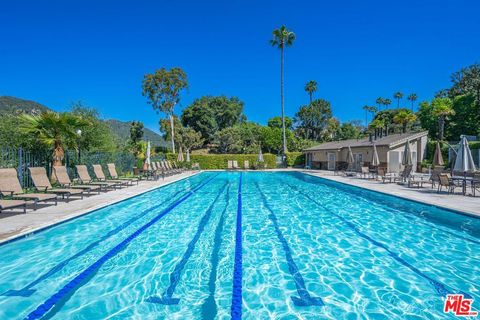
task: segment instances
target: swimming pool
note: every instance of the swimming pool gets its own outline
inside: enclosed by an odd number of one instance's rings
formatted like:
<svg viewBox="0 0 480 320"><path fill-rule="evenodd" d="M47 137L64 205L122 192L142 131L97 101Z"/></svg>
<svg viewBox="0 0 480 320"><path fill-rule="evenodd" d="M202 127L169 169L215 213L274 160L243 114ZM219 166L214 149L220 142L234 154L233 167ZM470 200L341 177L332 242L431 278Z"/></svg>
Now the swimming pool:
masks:
<svg viewBox="0 0 480 320"><path fill-rule="evenodd" d="M436 318L455 317L443 314L443 299L446 293L463 293L476 299L477 310L480 296L480 220L436 208L294 172L206 172L138 196L7 244L0 246L0 319L72 319L225 319L229 318L260 319L356 319L360 316L373 319Z"/></svg>

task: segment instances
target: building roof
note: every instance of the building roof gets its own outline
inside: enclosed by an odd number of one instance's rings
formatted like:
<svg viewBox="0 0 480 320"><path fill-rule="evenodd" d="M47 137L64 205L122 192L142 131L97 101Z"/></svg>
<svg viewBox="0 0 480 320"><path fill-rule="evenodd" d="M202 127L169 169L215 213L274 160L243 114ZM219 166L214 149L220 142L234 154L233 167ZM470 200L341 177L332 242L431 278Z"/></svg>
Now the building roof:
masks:
<svg viewBox="0 0 480 320"><path fill-rule="evenodd" d="M412 140L420 138L426 136L428 133L428 131L424 131L420 132L412 133L397 134L393 134L379 138L375 140L370 141L368 137L360 139L351 139L347 140L335 141L323 143L319 145L305 149L304 151L334 150L339 150L343 148L347 148L350 146L351 148L360 147L370 147L374 143L378 146L387 146L390 148L400 145L404 143L408 140Z"/></svg>

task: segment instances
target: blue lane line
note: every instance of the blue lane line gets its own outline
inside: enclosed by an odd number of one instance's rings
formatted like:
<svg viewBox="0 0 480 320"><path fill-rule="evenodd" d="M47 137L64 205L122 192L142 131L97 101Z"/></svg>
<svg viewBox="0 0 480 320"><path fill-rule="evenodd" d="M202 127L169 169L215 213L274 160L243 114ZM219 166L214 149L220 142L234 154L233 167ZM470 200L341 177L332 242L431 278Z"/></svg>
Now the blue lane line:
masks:
<svg viewBox="0 0 480 320"><path fill-rule="evenodd" d="M164 216L186 200L198 190L214 179L217 176L214 176L190 191L185 195L160 212L157 216L141 227L101 257L95 262L70 281L56 293L39 306L26 317L26 319L40 319L45 316L50 317L55 313L59 311L60 307L58 306L63 306L66 302L73 294L77 290L92 278L103 264L122 250L133 240L137 237L144 231L161 219Z"/></svg>
<svg viewBox="0 0 480 320"><path fill-rule="evenodd" d="M390 250L386 245L375 240L369 236L360 231L355 225L341 216L335 213L331 210L311 197L311 196L303 192L297 187L287 184L286 185L295 190L302 195L311 201L324 208L327 212L341 220L343 222L358 235L376 246L381 248L385 250L392 258L398 262L411 270L421 277L428 281L434 288L436 292L439 296L444 297L448 294L460 293L467 297L471 297L468 293L458 290L449 289L446 285L428 276L418 269Z"/></svg>
<svg viewBox="0 0 480 320"><path fill-rule="evenodd" d="M241 319L242 315L242 185L243 173L240 173L237 201L238 202L237 207L236 232L235 253L234 263L233 286L232 298L231 311L231 316L233 320L237 320Z"/></svg>
<svg viewBox="0 0 480 320"><path fill-rule="evenodd" d="M205 300L201 308L201 318L204 320L210 320L216 319L217 315L217 305L214 297L216 288L217 272L220 260L220 251L222 243L222 235L225 222L225 217L230 201L230 186L228 186L226 194L225 205L220 217L219 221L215 230L214 241L211 258L211 270L208 283L209 291L209 296Z"/></svg>
<svg viewBox="0 0 480 320"><path fill-rule="evenodd" d="M426 216L424 211L419 211L411 210L408 212L403 211L403 207L393 203L393 204L382 198L377 194L372 194L372 191L368 190L356 190L358 194L355 194L346 188L334 185L335 188L350 197L357 199L362 202L368 204L369 200L377 203L381 206L387 207L388 209L398 213L410 220L412 214L417 218L417 222L429 227L434 228L440 231L440 235L445 234L449 234L454 237L480 245L480 241L470 238L460 234L456 234L448 230L450 228L435 223L434 217L430 217L428 211ZM302 178L295 177L302 181L314 186L319 187L316 183L306 180ZM468 231L457 229L459 231L463 233ZM386 196L388 195L382 194L380 196ZM323 185L329 186L327 183ZM439 208L433 206L437 209L441 209ZM414 204L418 203L413 202Z"/></svg>
<svg viewBox="0 0 480 320"><path fill-rule="evenodd" d="M293 259L291 250L282 232L279 227L277 218L274 212L268 203L265 195L260 188L257 182L255 184L261 196L263 204L267 208L270 213L268 216L270 220L273 224L278 238L283 248L287 262L289 271L292 276L294 280L299 297L291 296L292 300L296 306L324 306L323 300L319 297L312 297L308 291L306 287L305 282L296 264Z"/></svg>
<svg viewBox="0 0 480 320"><path fill-rule="evenodd" d="M9 290L2 294L4 296L17 296L28 297L32 295L36 290L32 288L61 270L71 261L89 252L104 241L120 232L136 221L138 220L150 212L157 209L166 203L168 201L163 201L163 202L144 211L128 220L116 228L110 231L106 234L97 240L93 242L83 249L72 256L62 261L30 283L24 287L17 290L13 289ZM181 190L171 196L170 199L175 198L181 193L185 190Z"/></svg>
<svg viewBox="0 0 480 320"><path fill-rule="evenodd" d="M218 199L219 199L228 183L225 183L220 189L220 190L202 218L199 224L196 232L194 236L187 246L187 249L184 254L180 261L178 262L173 271L170 275L170 283L164 293L160 296L152 296L146 299L147 302L168 305L174 305L179 303L180 299L178 298L172 298L175 290L180 280L182 271L190 258L195 248L195 246L204 230L206 225L210 219L213 210Z"/></svg>

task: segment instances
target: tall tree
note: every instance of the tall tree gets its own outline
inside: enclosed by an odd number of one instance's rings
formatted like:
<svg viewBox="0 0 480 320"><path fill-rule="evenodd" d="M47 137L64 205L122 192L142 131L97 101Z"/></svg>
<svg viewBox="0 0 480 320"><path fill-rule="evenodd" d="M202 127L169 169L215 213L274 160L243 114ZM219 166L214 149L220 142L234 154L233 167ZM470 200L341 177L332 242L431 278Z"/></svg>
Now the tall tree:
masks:
<svg viewBox="0 0 480 320"><path fill-rule="evenodd" d="M130 131L129 144L134 155L137 160L140 152L140 141L142 140L144 133L144 126L142 122L138 121L132 121L130 125Z"/></svg>
<svg viewBox="0 0 480 320"><path fill-rule="evenodd" d="M180 100L180 93L189 86L186 73L180 68L174 67L169 70L162 68L151 74L145 74L142 85L142 94L147 97L148 101L153 107L154 110L163 112L170 118L171 140L173 153L175 153L174 130L174 109Z"/></svg>
<svg viewBox="0 0 480 320"><path fill-rule="evenodd" d="M393 97L396 99L397 99L397 108L400 108L400 101L403 97L403 93L399 91L398 91L394 93Z"/></svg>
<svg viewBox="0 0 480 320"><path fill-rule="evenodd" d="M385 107L385 109L388 109L392 102L390 99L387 98L383 100L383 103Z"/></svg>
<svg viewBox="0 0 480 320"><path fill-rule="evenodd" d="M194 128L193 129L201 134L205 143L212 143L214 139L215 133L226 128L239 124L247 120L243 112L244 103L236 97L216 96L205 96L194 100L188 107L183 110L181 118L183 126Z"/></svg>
<svg viewBox="0 0 480 320"><path fill-rule="evenodd" d="M292 46L293 43L296 37L292 31L289 31L284 25L279 28L274 30L272 34L273 38L270 40L270 44L275 47L279 48L281 52L281 101L282 123L282 131L283 151L284 156L287 151L286 131L285 124L284 98L284 52L286 47Z"/></svg>
<svg viewBox="0 0 480 320"><path fill-rule="evenodd" d="M410 94L409 94L407 98L411 103L411 109L413 112L414 108L414 103L418 98L417 94L413 93L412 93Z"/></svg>
<svg viewBox="0 0 480 320"><path fill-rule="evenodd" d="M432 102L432 115L438 117L439 133L438 137L440 141L443 140L444 136L445 122L449 116L456 113L452 107L452 101L448 98L435 98Z"/></svg>
<svg viewBox="0 0 480 320"><path fill-rule="evenodd" d="M451 79L453 85L448 91L450 98L461 95L465 95L469 94L473 96L475 104L480 108L480 64L477 63L462 69L459 71L452 74Z"/></svg>
<svg viewBox="0 0 480 320"><path fill-rule="evenodd" d="M384 105L384 101L385 99L381 97L378 97L375 102L376 103L379 110L380 110L382 105Z"/></svg>
<svg viewBox="0 0 480 320"><path fill-rule="evenodd" d="M281 129L283 124L282 123L282 118L277 116L276 117L270 118L268 121L268 126L273 128L277 128ZM292 118L288 117L285 117L285 126L287 130L292 130L293 126L293 122Z"/></svg>
<svg viewBox="0 0 480 320"><path fill-rule="evenodd" d="M46 146L52 148L53 164L55 166L61 166L64 158L65 148L77 148L77 130L80 130L89 125L89 122L81 118L70 113L58 113L49 111L35 116L23 114L20 117L20 130L25 133L35 136L38 143Z"/></svg>
<svg viewBox="0 0 480 320"><path fill-rule="evenodd" d="M321 140L323 134L327 127L329 119L333 118L332 117L331 105L328 101L321 99L317 99L307 106L302 106L296 114L295 116L295 120L297 124L297 127L301 128L305 135L305 139Z"/></svg>
<svg viewBox="0 0 480 320"><path fill-rule="evenodd" d="M417 118L417 117L411 110L405 109L401 109L397 111L398 112L394 115L393 120L394 122L402 125L402 133L406 133L408 125L414 122Z"/></svg>
<svg viewBox="0 0 480 320"><path fill-rule="evenodd" d="M313 95L317 90L317 82L313 80L310 80L310 81L306 83L304 90L309 94L310 102L311 104L313 100Z"/></svg>

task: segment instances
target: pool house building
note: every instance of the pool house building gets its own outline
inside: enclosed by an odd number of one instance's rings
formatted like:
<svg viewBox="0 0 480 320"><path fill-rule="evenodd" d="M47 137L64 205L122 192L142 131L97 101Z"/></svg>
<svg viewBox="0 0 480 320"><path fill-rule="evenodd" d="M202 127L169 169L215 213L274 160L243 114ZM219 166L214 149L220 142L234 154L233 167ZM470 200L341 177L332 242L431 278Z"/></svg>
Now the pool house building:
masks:
<svg viewBox="0 0 480 320"><path fill-rule="evenodd" d="M380 162L379 167L385 168L389 172L399 172L403 170L402 161L403 154L407 141L410 145L410 148L414 170L420 170L420 164L425 155L427 140L427 131L411 133L393 134L381 137L370 136L360 139L353 139L338 141L327 142L304 150L306 166L313 169L334 170L345 169L348 165L347 163L349 148L352 150L354 162L351 168L353 170L359 171L362 166L370 166L373 154L373 146L375 143Z"/></svg>

